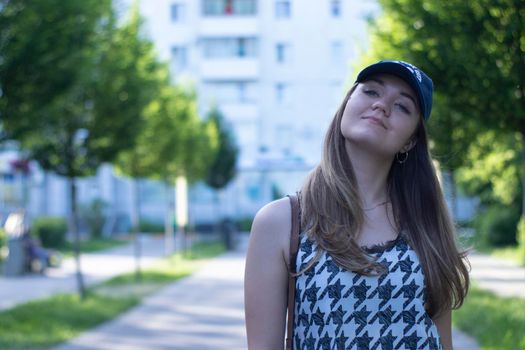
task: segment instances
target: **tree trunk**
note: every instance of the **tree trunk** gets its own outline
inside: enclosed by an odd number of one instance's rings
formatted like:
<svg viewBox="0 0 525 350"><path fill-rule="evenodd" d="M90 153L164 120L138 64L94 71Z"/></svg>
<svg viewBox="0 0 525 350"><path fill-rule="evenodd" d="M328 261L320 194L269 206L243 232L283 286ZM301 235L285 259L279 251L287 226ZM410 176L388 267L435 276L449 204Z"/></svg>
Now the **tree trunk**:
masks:
<svg viewBox="0 0 525 350"><path fill-rule="evenodd" d="M520 222L522 225L525 220L525 127L521 132L521 165L523 168L521 174L521 194L522 198L521 209L521 218ZM523 233L518 230L518 240L521 245L521 250L525 255L525 238ZM525 261L525 256L523 256L521 261Z"/></svg>
<svg viewBox="0 0 525 350"><path fill-rule="evenodd" d="M215 233L218 235L222 234L221 233L221 229L220 225L221 221L221 211L220 204L219 191L218 189L214 189L214 194L213 199L214 197L215 217Z"/></svg>
<svg viewBox="0 0 525 350"><path fill-rule="evenodd" d="M169 183L166 180L165 185L166 201L165 224L165 255L171 255L174 251L175 247L174 246L174 237L173 222L174 202L173 197Z"/></svg>
<svg viewBox="0 0 525 350"><path fill-rule="evenodd" d="M525 220L525 128L521 133L522 144L521 145L522 165L522 209L522 219Z"/></svg>
<svg viewBox="0 0 525 350"><path fill-rule="evenodd" d="M74 177L69 178L70 190L70 198L71 208L70 216L70 228L73 235L74 241L74 251L76 266L76 275L78 291L80 296L81 300L85 299L86 294L81 267L80 254L80 237L78 225L78 217L77 208L76 201L77 203L76 181Z"/></svg>
<svg viewBox="0 0 525 350"><path fill-rule="evenodd" d="M141 267L140 263L142 247L141 248L140 233L141 235L140 228L140 180L136 179L132 179L132 196L133 200L132 204L131 219L133 236L134 246L135 270L135 278L138 282L141 278Z"/></svg>
<svg viewBox="0 0 525 350"><path fill-rule="evenodd" d="M30 203L29 198L29 177L30 175L23 172L22 173L22 179L21 177L22 183L22 208L24 208L26 213L30 213L29 206Z"/></svg>
<svg viewBox="0 0 525 350"><path fill-rule="evenodd" d="M48 205L47 201L48 197L49 176L49 172L45 170L43 172L43 179L41 189L40 207L40 211L41 215L46 216L48 215Z"/></svg>
<svg viewBox="0 0 525 350"><path fill-rule="evenodd" d="M457 221L458 213L457 190L457 188L455 178L455 170L451 169L449 173L450 179L450 185L451 193L450 191L451 198L451 202L453 219Z"/></svg>

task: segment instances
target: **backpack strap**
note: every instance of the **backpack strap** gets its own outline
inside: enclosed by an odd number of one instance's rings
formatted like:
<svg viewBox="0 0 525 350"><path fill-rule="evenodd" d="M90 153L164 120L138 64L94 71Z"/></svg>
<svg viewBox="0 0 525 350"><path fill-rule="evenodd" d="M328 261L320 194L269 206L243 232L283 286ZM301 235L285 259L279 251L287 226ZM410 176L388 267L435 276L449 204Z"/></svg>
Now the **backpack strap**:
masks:
<svg viewBox="0 0 525 350"><path fill-rule="evenodd" d="M295 297L296 283L296 259L299 245L300 223L300 206L298 194L288 195L291 203L291 233L290 237L289 260L288 289L287 314L287 327L286 350L291 350L293 346L294 320Z"/></svg>

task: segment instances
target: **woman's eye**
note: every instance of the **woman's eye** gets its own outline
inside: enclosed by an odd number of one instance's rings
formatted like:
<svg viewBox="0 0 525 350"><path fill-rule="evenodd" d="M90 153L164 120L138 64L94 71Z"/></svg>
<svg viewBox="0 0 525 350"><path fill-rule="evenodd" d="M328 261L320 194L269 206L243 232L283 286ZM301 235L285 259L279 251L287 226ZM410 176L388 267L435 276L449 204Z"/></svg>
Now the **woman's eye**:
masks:
<svg viewBox="0 0 525 350"><path fill-rule="evenodd" d="M378 95L377 91L370 89L366 89L365 88L364 93L371 96L376 96Z"/></svg>
<svg viewBox="0 0 525 350"><path fill-rule="evenodd" d="M397 104L396 104L404 113L409 114L410 114L410 110L404 105L399 103Z"/></svg>

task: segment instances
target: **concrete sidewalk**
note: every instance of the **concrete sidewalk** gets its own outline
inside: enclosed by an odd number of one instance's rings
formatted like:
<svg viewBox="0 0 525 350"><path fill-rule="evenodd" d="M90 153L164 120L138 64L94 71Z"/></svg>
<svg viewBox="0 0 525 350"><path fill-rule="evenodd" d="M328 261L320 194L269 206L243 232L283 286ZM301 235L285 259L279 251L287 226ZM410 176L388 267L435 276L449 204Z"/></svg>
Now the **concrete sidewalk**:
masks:
<svg viewBox="0 0 525 350"><path fill-rule="evenodd" d="M0 310L6 309L25 302L50 296L55 294L73 292L77 291L77 285L75 272L76 268L73 258L66 258L59 268L49 268L44 275L32 274L15 277L0 277ZM81 255L81 265L86 285L91 285L123 273L134 271L135 265L133 243L102 252ZM141 266L145 267L150 265L164 255L164 239L160 237L141 236L142 251Z"/></svg>
<svg viewBox="0 0 525 350"><path fill-rule="evenodd" d="M214 259L198 272L165 288L158 293L145 299L141 305L122 315L116 319L83 334L70 342L57 347L56 350L125 350L153 350L182 349L187 350L226 349L230 350L247 349L244 323L243 286L244 255L246 240L244 239L239 250Z"/></svg>
<svg viewBox="0 0 525 350"><path fill-rule="evenodd" d="M520 267L510 262L489 256L476 253L469 255L469 259L472 268L471 273L472 278L481 288L490 290L496 294L505 297L516 297L525 298L525 267Z"/></svg>

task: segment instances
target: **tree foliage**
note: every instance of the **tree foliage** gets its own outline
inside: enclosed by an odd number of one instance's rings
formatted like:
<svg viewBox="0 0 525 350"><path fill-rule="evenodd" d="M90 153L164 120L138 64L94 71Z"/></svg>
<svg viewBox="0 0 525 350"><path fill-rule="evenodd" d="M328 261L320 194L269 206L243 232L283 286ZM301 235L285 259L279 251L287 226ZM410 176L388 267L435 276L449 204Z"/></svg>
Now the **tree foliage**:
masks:
<svg viewBox="0 0 525 350"><path fill-rule="evenodd" d="M151 109L151 105L157 102L158 97L162 90L169 86L169 72L166 64L159 61L157 57L152 43L148 40L141 37L141 32L142 22L138 10L138 4L135 3L130 12L130 16L122 31L123 38L122 43L125 46L127 41L128 48L133 45L132 51L134 51L133 57L137 60L137 65L138 71L134 78L142 80L143 86L137 85L136 88L141 92L139 96L140 98L133 101L129 101L129 95L124 95L125 99L130 102L127 106L135 116L134 122L130 123L137 130L137 134L134 140L134 146L121 151L118 155L114 163L117 172L134 178L141 178L150 177L154 171L147 165L151 163L151 154L148 148L148 140L144 139L148 132L150 125L151 113L147 114L148 108Z"/></svg>
<svg viewBox="0 0 525 350"><path fill-rule="evenodd" d="M56 0L34 1L6 1L0 2L0 113L3 137L17 140L27 153L45 169L66 177L70 180L71 223L70 228L75 238L78 283L81 296L85 295L79 261L79 243L77 218L75 178L94 174L101 162L111 162L122 151L133 147L137 136L142 127L142 111L152 98L158 83L156 76L158 64L152 55L152 44L139 37L140 23L137 15L124 25L119 27L113 11L111 0L60 1Z"/></svg>
<svg viewBox="0 0 525 350"><path fill-rule="evenodd" d="M238 153L238 149L234 138L223 117L218 109L212 109L208 115L208 122L213 124L218 131L218 149L210 165L206 179L206 183L211 187L215 189L220 189L225 187L236 175L236 165Z"/></svg>
<svg viewBox="0 0 525 350"><path fill-rule="evenodd" d="M502 136L497 132L492 130L480 134L465 152L466 165L458 171L458 182L468 195L475 195L480 197L482 203L489 205L497 203L506 206L515 206L519 201L521 193L520 189L520 172L519 174L520 154L516 148L516 144L521 144L521 135L517 132Z"/></svg>
<svg viewBox="0 0 525 350"><path fill-rule="evenodd" d="M145 112L146 124L142 132L140 144L144 147L146 155L144 159L144 164L150 176L173 184L177 176L186 176L191 183L203 178L217 146L217 132L214 126L205 123L198 117L196 97L194 93L181 87L165 86L153 102L148 107Z"/></svg>
<svg viewBox="0 0 525 350"><path fill-rule="evenodd" d="M92 175L101 163L112 161L121 150L133 147L142 123L140 112L152 95L152 90L156 84L154 74L157 64L151 55L151 43L138 38L138 21L117 28L110 1L67 1L48 0L39 2L11 1L6 3L0 17L1 28L0 45L2 58L0 66L0 82L2 91L0 110L5 136L16 139L43 168L67 177Z"/></svg>

